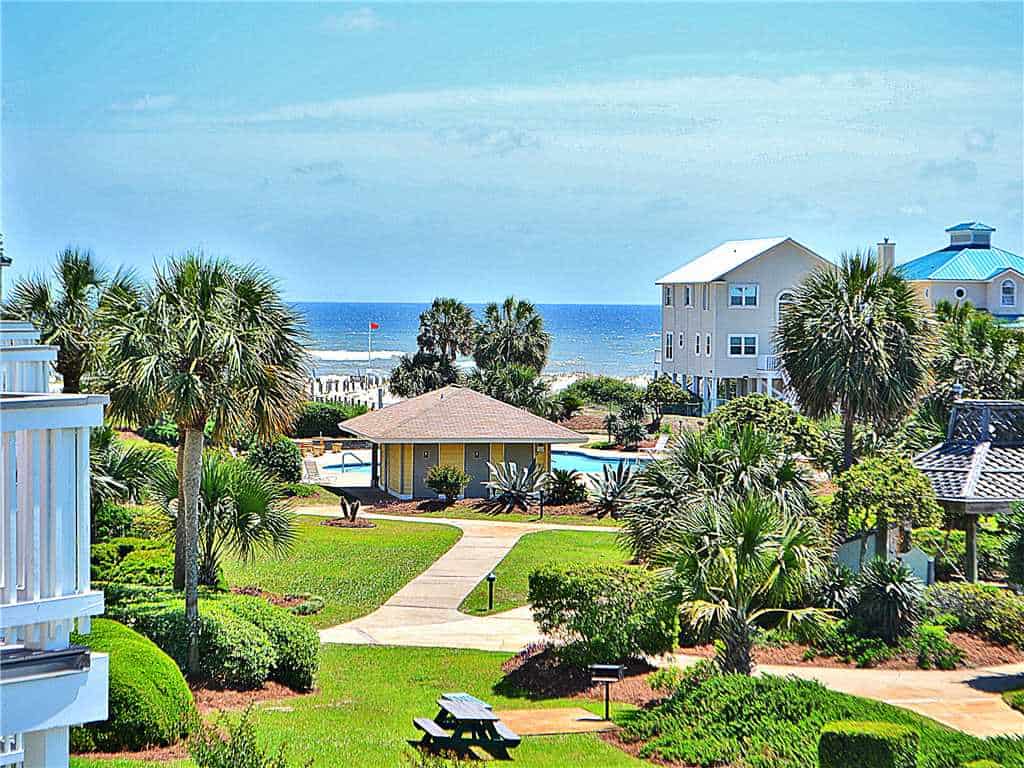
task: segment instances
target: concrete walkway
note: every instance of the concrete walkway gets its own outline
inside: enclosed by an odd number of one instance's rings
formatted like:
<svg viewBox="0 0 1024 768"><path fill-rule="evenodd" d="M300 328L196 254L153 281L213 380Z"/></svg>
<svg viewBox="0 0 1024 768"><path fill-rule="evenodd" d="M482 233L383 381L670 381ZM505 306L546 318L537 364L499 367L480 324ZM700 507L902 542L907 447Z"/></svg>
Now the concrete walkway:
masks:
<svg viewBox="0 0 1024 768"><path fill-rule="evenodd" d="M527 606L487 617L466 615L457 608L484 577L493 570L524 534L546 530L569 530L593 532L599 535L613 533L618 529L600 527L382 515L366 513L365 518L449 525L460 528L464 534L457 543L423 573L411 581L372 614L320 632L321 642L329 643L399 645L460 648L515 652L542 638ZM333 515L337 513L329 509L312 514Z"/></svg>
<svg viewBox="0 0 1024 768"><path fill-rule="evenodd" d="M458 612L458 606L525 534L542 530L576 530L602 534L615 533L613 528L367 514L363 517L455 526L463 530L463 537L443 556L370 615L320 632L322 642L458 648L514 652L543 638L526 607L481 618ZM833 690L879 700L914 711L974 735L1024 734L1024 716L1007 706L999 694L1004 690L1024 686L1024 663L987 668L946 671L853 669L803 666L760 666L758 672L817 680ZM697 657L674 654L660 663L687 665L697 662ZM302 514L336 515L332 508L301 509Z"/></svg>

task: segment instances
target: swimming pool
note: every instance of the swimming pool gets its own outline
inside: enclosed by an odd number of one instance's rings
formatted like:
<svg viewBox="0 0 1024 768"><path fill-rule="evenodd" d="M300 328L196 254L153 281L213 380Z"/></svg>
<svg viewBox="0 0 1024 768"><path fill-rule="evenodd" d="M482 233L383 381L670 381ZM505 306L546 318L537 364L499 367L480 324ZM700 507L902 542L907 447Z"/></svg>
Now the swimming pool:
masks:
<svg viewBox="0 0 1024 768"><path fill-rule="evenodd" d="M368 463L358 463L351 461L344 463L332 464L321 467L321 470L326 471L338 472L369 473L372 465Z"/></svg>
<svg viewBox="0 0 1024 768"><path fill-rule="evenodd" d="M616 467L621 459L608 457L610 458L597 457L574 451L552 451L552 469L575 470L582 473L601 473L604 466ZM636 466L641 469L651 460L637 456L625 459L627 466Z"/></svg>

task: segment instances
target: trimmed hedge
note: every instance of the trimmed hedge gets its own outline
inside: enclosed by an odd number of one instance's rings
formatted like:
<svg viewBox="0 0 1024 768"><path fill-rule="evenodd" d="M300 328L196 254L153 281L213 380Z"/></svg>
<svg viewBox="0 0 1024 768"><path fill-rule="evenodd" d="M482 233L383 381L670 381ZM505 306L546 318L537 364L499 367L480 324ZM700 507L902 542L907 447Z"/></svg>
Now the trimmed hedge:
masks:
<svg viewBox="0 0 1024 768"><path fill-rule="evenodd" d="M205 600L200 602L200 673L203 680L227 688L247 689L261 687L270 676L271 671L278 662L278 655L273 643L265 632L215 600ZM108 607L108 613L148 637L170 656L183 671L187 667L187 642L184 603L179 599L160 602L135 604L123 604Z"/></svg>
<svg viewBox="0 0 1024 768"><path fill-rule="evenodd" d="M339 437L343 435L337 425L341 422L367 412L367 408L363 405L354 405L339 403L308 401L302 405L292 428L288 433L290 437L303 438L320 436L329 437Z"/></svg>
<svg viewBox="0 0 1024 768"><path fill-rule="evenodd" d="M241 618L251 623L264 632L274 646L276 653L276 660L270 671L270 678L296 690L311 690L319 663L319 636L315 629L289 611L276 607L257 597L231 596L217 600L220 604Z"/></svg>
<svg viewBox="0 0 1024 768"><path fill-rule="evenodd" d="M985 759L986 760L977 760L968 762L963 764L963 768L1002 768L1001 764L994 761Z"/></svg>
<svg viewBox="0 0 1024 768"><path fill-rule="evenodd" d="M673 648L679 632L678 607L663 598L659 580L650 572L639 568L624 566L595 567L571 564L545 566L532 573L529 579L529 597L534 617L543 632L561 642L558 652L567 662L581 666L596 663L606 663L668 652Z"/></svg>
<svg viewBox="0 0 1024 768"><path fill-rule="evenodd" d="M299 446L287 437L280 436L270 441L256 444L248 451L245 457L246 462L251 466L268 474L280 482L294 483L301 479L302 465L302 458Z"/></svg>
<svg viewBox="0 0 1024 768"><path fill-rule="evenodd" d="M1024 598L1010 591L989 585L953 583L940 583L929 586L925 593L925 607L933 616L952 615L957 619L957 628L979 635L993 642L1006 645L1011 644L1024 648Z"/></svg>
<svg viewBox="0 0 1024 768"><path fill-rule="evenodd" d="M133 537L118 537L92 546L90 551L91 561L91 580L105 582L123 580L114 578L115 573L119 570L121 563L128 557L138 552L168 550L168 545L162 542L149 539ZM135 561L127 566L126 572L143 571L147 569L139 567L143 564ZM171 578L166 583L171 585L173 578L173 552L171 552L172 562ZM156 582L145 582L151 584Z"/></svg>
<svg viewBox="0 0 1024 768"><path fill-rule="evenodd" d="M174 744L189 734L197 719L193 697L181 673L172 659L146 637L119 623L105 619L94 619L89 635L72 635L72 642L109 654L109 716L107 720L72 729L71 736L72 749L77 752L134 750Z"/></svg>
<svg viewBox="0 0 1024 768"><path fill-rule="evenodd" d="M818 751L820 768L917 768L918 733L910 728L892 723L853 721L837 721L825 725L821 732Z"/></svg>

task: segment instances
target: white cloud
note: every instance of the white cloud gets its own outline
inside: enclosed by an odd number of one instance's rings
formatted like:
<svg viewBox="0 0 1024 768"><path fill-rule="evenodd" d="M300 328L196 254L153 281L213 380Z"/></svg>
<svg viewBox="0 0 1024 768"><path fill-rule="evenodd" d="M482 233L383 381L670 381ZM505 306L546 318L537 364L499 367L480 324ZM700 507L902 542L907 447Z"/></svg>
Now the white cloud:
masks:
<svg viewBox="0 0 1024 768"><path fill-rule="evenodd" d="M386 26L385 22L373 9L364 7L341 14L327 17L322 23L322 28L326 31L336 33L366 33L378 30Z"/></svg>
<svg viewBox="0 0 1024 768"><path fill-rule="evenodd" d="M902 206L899 208L899 212L905 216L909 217L922 216L926 214L926 210L924 206L920 204L915 203Z"/></svg>
<svg viewBox="0 0 1024 768"><path fill-rule="evenodd" d="M166 94L158 95L146 94L138 98L132 100L121 102L116 102L110 106L111 111L118 112L145 112L166 110L172 107L177 101L177 97L172 94Z"/></svg>

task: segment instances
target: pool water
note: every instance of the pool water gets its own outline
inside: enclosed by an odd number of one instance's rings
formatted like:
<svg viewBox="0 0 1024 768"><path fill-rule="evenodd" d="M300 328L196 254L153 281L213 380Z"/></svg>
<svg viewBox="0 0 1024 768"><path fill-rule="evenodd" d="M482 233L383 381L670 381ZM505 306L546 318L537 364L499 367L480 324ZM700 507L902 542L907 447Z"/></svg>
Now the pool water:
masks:
<svg viewBox="0 0 1024 768"><path fill-rule="evenodd" d="M368 463L358 463L350 461L343 464L338 464L324 465L321 469L325 471L342 472L369 473L372 465Z"/></svg>
<svg viewBox="0 0 1024 768"><path fill-rule="evenodd" d="M601 473L604 466L610 466L615 469L621 459L615 458L601 458L574 451L552 451L552 469L575 470L582 473ZM626 466L634 466L641 468L649 463L649 459L638 457L625 458Z"/></svg>

